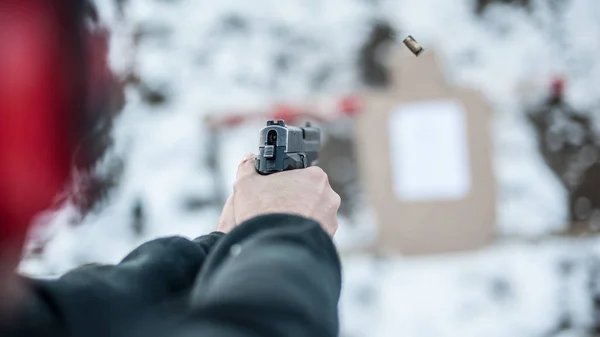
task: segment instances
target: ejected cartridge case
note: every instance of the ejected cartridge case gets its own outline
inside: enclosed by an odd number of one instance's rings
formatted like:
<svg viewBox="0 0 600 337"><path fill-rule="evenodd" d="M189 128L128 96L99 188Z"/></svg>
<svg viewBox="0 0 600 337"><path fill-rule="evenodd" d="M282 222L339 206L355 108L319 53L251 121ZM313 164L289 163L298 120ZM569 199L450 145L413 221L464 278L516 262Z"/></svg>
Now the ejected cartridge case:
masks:
<svg viewBox="0 0 600 337"><path fill-rule="evenodd" d="M415 56L419 56L424 50L422 46L410 35L409 36L405 38L403 42L406 46Z"/></svg>

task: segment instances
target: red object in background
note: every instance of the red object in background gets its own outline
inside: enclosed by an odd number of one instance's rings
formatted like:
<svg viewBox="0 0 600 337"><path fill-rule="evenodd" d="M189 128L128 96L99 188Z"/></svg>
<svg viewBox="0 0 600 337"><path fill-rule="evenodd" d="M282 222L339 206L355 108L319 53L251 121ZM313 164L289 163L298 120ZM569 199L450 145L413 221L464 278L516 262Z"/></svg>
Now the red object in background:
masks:
<svg viewBox="0 0 600 337"><path fill-rule="evenodd" d="M80 118L72 113L80 107L77 102L82 99L83 71L78 66L78 44L81 40L78 34L79 23L77 15L79 6L70 1L18 0L4 0L0 10L0 88L0 249L8 242L17 247L24 237L31 218L38 212L49 206L56 195L63 187L70 171L70 155L74 139L78 139L76 124Z"/></svg>
<svg viewBox="0 0 600 337"><path fill-rule="evenodd" d="M359 97L355 95L351 95L343 98L341 100L339 104L339 108L341 112L348 116L354 117L355 116L359 113L362 107L361 102Z"/></svg>
<svg viewBox="0 0 600 337"><path fill-rule="evenodd" d="M239 115L234 115L226 117L223 123L228 126L230 127L237 126L241 124L246 120L245 116Z"/></svg>
<svg viewBox="0 0 600 337"><path fill-rule="evenodd" d="M249 120L259 119L278 120L283 120L288 124L292 125L302 119L325 123L331 122L344 117L355 117L362 111L362 101L360 95L356 94L350 94L327 102L332 104L323 106L316 105L312 109L310 103L302 105L295 106L291 104L277 104L272 108L259 111L244 113L230 113L223 117L216 115L208 116L205 123L213 130L217 130L224 127L233 127L238 126Z"/></svg>
<svg viewBox="0 0 600 337"><path fill-rule="evenodd" d="M551 85L551 92L552 98L557 99L562 99L564 95L565 81L563 78L556 78L552 80Z"/></svg>
<svg viewBox="0 0 600 337"><path fill-rule="evenodd" d="M295 119L299 116L299 111L291 106L287 105L280 104L275 107L275 111L271 119L276 120L283 120L287 123L289 124L293 123Z"/></svg>

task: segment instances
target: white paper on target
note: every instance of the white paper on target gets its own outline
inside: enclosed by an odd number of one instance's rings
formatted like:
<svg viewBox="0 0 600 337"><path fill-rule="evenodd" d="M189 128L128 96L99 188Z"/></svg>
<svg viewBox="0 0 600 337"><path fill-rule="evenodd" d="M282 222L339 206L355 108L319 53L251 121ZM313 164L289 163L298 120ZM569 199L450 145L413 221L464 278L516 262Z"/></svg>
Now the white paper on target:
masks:
<svg viewBox="0 0 600 337"><path fill-rule="evenodd" d="M469 151L465 111L460 103L449 100L443 101L431 101L407 104L399 106L391 115L389 125L393 188L398 198L408 202L424 202L462 199L468 194L471 186Z"/></svg>

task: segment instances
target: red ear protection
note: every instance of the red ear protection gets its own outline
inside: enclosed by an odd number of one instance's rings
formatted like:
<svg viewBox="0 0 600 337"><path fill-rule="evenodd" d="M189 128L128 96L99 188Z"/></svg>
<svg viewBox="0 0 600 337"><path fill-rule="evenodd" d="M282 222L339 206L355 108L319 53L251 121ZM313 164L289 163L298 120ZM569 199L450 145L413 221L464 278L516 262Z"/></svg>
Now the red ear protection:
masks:
<svg viewBox="0 0 600 337"><path fill-rule="evenodd" d="M76 126L79 121L77 111L82 105L85 73L81 64L81 30L78 1L14 0L3 0L0 9L0 105L0 247L7 247L6 243L22 242L28 225L36 213L51 205L52 200L64 186L70 170L70 156L78 130Z"/></svg>

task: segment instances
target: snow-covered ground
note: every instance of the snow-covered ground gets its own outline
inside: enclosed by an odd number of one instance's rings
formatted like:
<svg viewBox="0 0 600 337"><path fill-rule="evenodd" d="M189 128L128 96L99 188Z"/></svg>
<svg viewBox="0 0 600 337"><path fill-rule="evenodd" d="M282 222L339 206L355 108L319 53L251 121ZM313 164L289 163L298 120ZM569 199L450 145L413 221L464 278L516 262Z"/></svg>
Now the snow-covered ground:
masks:
<svg viewBox="0 0 600 337"><path fill-rule="evenodd" d="M598 277L591 266L590 242L558 242L541 245L505 244L478 253L432 258L380 260L362 257L351 258L345 261L345 286L341 312L345 336L521 336L556 336L568 333L572 336L588 336L583 330L591 325L594 314L590 293L590 279Z"/></svg>
<svg viewBox="0 0 600 337"><path fill-rule="evenodd" d="M228 194L238 161L248 152L256 151L255 136L261 124L246 125L220 133L222 153L217 157L226 183L217 187L205 162L208 133L202 122L205 115L220 111L269 105L274 101L307 99L358 90L355 64L357 51L367 35L374 19L387 19L399 29L398 40L410 33L429 49L437 49L446 68L446 77L452 84L479 88L494 107L495 169L499 184L498 229L506 237L538 236L562 228L566 218L565 191L539 157L533 133L523 118L523 107L543 98L549 78L560 74L568 79L567 96L570 103L583 111L598 107L600 92L600 0L533 0L533 12L508 6L492 6L482 18L474 17L471 0L217 0L125 0L124 17L119 17L113 0L96 0L101 16L112 32L110 58L115 73L123 73L132 66L149 85L168 88L169 103L159 108L146 105L135 90L128 89L126 107L116 122L113 137L116 144L98 169L102 169L114 158L121 158L125 164L123 178L100 210L86 217L80 226L69 225L78 214L70 205L41 216L34 235L48 240L42 257L23 261L22 272L36 275L57 275L74 266L90 262L116 262L139 243L158 236L177 234L192 237L211 232L221 210L214 206L190 210L182 206L184 200L210 198L218 188ZM562 322L570 336L587 335L577 331L590 325L594 314L590 292L596 241L547 241L536 243L502 241L485 251L450 256L404 259L379 259L368 256L347 256L344 260L345 285L341 305L343 336L554 336ZM131 209L138 199L146 206L147 229L141 237L133 235ZM134 54L131 33L138 27L149 27L162 33L144 39ZM341 246L366 234L342 228ZM566 3L561 10L554 12L551 3ZM283 58L289 66L280 66Z"/></svg>

